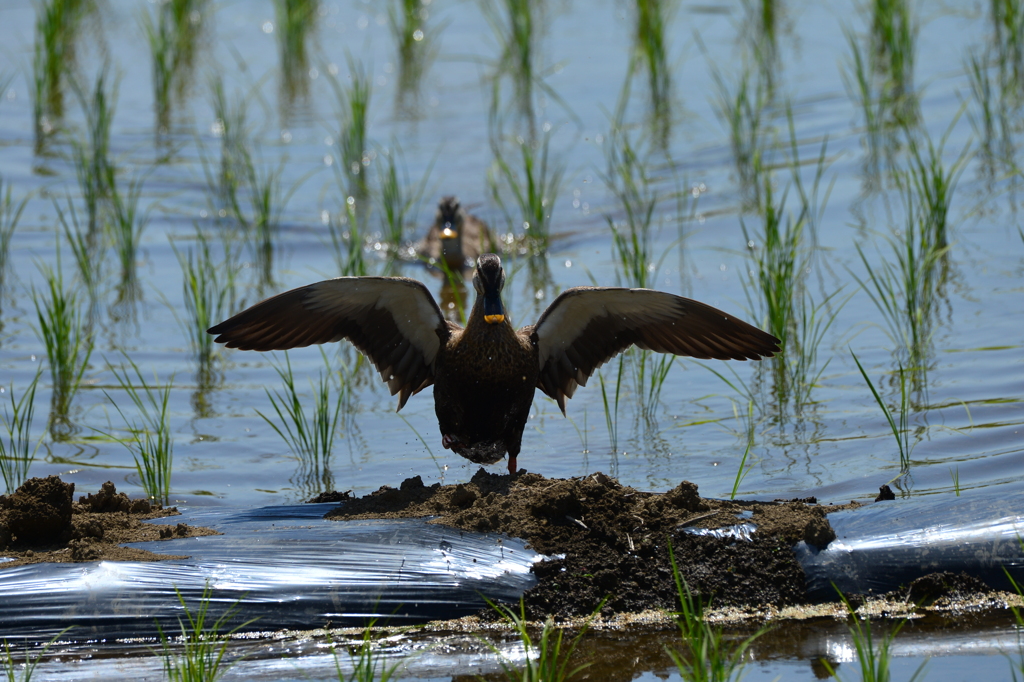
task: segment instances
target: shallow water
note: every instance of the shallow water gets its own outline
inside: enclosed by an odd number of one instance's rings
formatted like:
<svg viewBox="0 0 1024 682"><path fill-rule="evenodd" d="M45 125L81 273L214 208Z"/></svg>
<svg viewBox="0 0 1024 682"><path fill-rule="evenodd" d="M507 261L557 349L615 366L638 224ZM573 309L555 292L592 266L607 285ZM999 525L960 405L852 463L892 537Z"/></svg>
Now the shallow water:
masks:
<svg viewBox="0 0 1024 682"><path fill-rule="evenodd" d="M110 479L130 495L143 493L130 451L105 434L124 435L124 423L110 401L131 412L106 363L120 364L123 351L148 376L171 382L171 424L174 437L172 501L192 505L283 504L302 500L326 487L362 494L417 474L426 482L467 480L477 468L441 447L429 391L412 399L399 416L376 375L364 367L353 386L353 410L326 470L301 462L256 411L272 410L265 391L281 386L270 355L232 351L220 354L213 383L200 389L183 326L182 273L170 243L193 245L195 224L214 235L231 232L206 184L201 155L219 164L220 144L207 81L218 74L230 98L249 95L248 114L262 169L281 168L282 188L295 190L281 209L271 284L260 289L254 262L240 274L239 302L338 274L323 216L338 216L346 196L334 177L338 106L327 77L334 70L346 85L348 56L362 64L373 81L369 133L375 153L398 146L411 183L431 173L404 235L412 242L427 229L438 197L453 193L499 232L522 232L517 216L508 221L488 188L490 80L500 48L478 5L435 1L428 6L427 39L438 51L421 80L419 104L404 112L396 105L398 56L384 3L324 2L314 23L303 85L310 94L291 108L285 103L273 6L270 2L213 4L204 12L194 74L160 144L155 133L150 58L137 2L106 2L83 21L74 68L90 84L106 56L119 83L110 147L120 182L146 172L141 204L149 216L136 264L142 290L136 303L117 304L118 265L108 248L95 307L96 348L70 414L75 431L67 441L44 437L31 475L59 474L87 491ZM717 75L734 91L744 72L772 74L775 97L762 122L770 163L781 164L790 145L784 105L789 101L805 187L813 182L813 162L828 140L814 236L819 246L806 282L815 300L845 301L818 348L819 380L802 412L781 408L768 389L757 391L753 446L737 493L746 497L816 497L826 502L870 498L901 471L890 429L850 356L854 350L890 405L900 401L892 376L900 357L879 310L853 278L867 276L856 246L874 266L892 256L884 240L903 224L901 203L881 158L879 171L870 161L862 111L843 86L842 71L851 60L844 25L865 44L868 16L859 4L786 3L776 28L777 60L759 73L752 55L757 30L743 3L680 4L668 29L673 107L671 136L645 163L659 197L652 247L659 260L653 286L702 300L760 324L742 275L750 267L741 224L759 228L718 103ZM947 169L971 146L951 202L947 282L938 293L934 336L925 348L927 371L912 399L911 474L899 480L898 495L951 495L997 486L1007 495L1019 493L1023 471L1021 326L1024 241L1019 235L1020 155L1012 147L1002 160L986 157L980 110L963 65L969 51L993 43L987 4L914 7L918 31L913 82L920 94L920 129L939 145ZM604 151L632 48L631 9L620 3L549 2L543 5L539 54L546 87L535 102L537 128L550 129L552 159L565 165L564 181L551 210L550 283L536 281L525 258L505 259L510 272L509 308L517 325L531 322L560 289L581 284L622 285L608 222L624 216L604 182ZM746 444L747 401L708 368L756 386L771 386L766 366L675 360L651 419L641 418L628 368L613 445L597 376L569 402L567 421L547 397L537 397L518 464L552 478L602 470L640 488L665 489L687 478L707 496L731 493ZM0 72L14 77L0 104L0 175L28 204L14 237L0 304L0 384L19 396L47 355L37 334L32 292L43 286L40 264L56 265L54 198L80 197L68 143L57 137L43 154L35 154L29 81L35 13L31 2L13 1L0 6ZM650 129L646 76L637 76L624 113L638 140ZM301 391L323 366L317 348L289 353ZM51 381L44 369L32 432L43 435ZM414 262L397 269L439 293L442 279ZM73 135L83 135L81 109L67 92L65 122ZM370 233L366 255L372 275L385 268ZM1019 111L995 103L1010 119L1009 142L1019 139ZM71 252L61 239L64 280L76 278ZM898 168L907 164L907 148L887 145ZM778 195L791 183L788 170L774 170ZM615 386L617 360L602 368L605 383ZM368 165L370 187L375 191L379 166ZM790 186L788 211L795 212L797 191ZM509 113L505 131L514 134L517 120ZM513 110L506 84L501 108Z"/></svg>

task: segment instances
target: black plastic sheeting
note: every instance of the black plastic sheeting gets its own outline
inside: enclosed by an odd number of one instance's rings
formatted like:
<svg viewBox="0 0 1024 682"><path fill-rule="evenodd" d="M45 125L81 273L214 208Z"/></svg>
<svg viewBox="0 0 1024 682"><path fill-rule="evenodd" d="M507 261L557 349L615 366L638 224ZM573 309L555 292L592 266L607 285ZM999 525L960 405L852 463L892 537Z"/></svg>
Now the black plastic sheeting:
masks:
<svg viewBox="0 0 1024 682"><path fill-rule="evenodd" d="M237 603L239 610L232 624L255 618L246 631L270 631L289 628L364 626L374 618L378 624L402 625L465 616L487 606L485 599L514 601L537 581L529 569L541 557L519 541L492 534L466 533L418 519L353 521L324 521L321 516L335 504L311 504L239 510L185 509L183 515L162 520L174 524L182 522L214 528L225 535L178 539L132 545L167 554L189 555L190 559L155 562L105 562L27 565L0 571L0 636L45 640L72 625L67 637L76 640L157 636L156 621L171 634L178 634L177 621L184 614L175 588L194 611L207 585L212 589L208 623Z"/></svg>
<svg viewBox="0 0 1024 682"><path fill-rule="evenodd" d="M944 571L965 572L983 581L994 589L1014 590L1007 573L1019 584L1024 585L1024 551L1020 540L1024 535L1024 496L1012 493L1003 495L997 489L984 492L972 491L961 497L942 496L922 497L881 502L857 509L829 514L828 519L838 537L821 552L801 542L796 547L798 558L806 573L808 594L815 599L832 600L837 597L836 588L844 593L873 594L888 592L927 574Z"/></svg>

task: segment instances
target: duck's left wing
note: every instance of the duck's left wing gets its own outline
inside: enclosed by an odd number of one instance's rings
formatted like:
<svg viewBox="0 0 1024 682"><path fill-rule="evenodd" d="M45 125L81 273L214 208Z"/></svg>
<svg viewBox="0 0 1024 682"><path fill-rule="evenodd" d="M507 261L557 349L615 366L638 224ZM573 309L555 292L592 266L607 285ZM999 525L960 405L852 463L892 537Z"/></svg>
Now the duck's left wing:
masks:
<svg viewBox="0 0 1024 682"><path fill-rule="evenodd" d="M724 312L700 302L663 292L641 289L580 287L566 290L546 309L531 332L538 349L540 373L537 386L555 400L565 414L565 398L571 398L578 385L586 385L588 379L599 366L632 345L649 350L706 359L759 359L779 351L778 339Z"/></svg>
<svg viewBox="0 0 1024 682"><path fill-rule="evenodd" d="M282 350L347 339L370 359L388 386L392 395L399 394L399 411L411 395L433 384L435 363L439 351L450 335L450 328L436 302L423 284L413 279L382 277L341 277L304 286L269 298L210 328L207 332L218 336L214 340L231 348L262 351Z"/></svg>

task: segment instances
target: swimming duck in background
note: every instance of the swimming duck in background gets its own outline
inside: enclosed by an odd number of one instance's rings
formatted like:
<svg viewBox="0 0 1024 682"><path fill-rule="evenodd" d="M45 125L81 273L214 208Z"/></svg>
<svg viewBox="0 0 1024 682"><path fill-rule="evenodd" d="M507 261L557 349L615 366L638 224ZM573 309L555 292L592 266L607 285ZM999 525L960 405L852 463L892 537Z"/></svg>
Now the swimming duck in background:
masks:
<svg viewBox="0 0 1024 682"><path fill-rule="evenodd" d="M436 264L443 260L451 272L461 273L465 269L473 267L481 254L494 250L495 243L486 224L463 209L455 196L446 196L440 200L434 222L423 239L415 246L417 254L427 258L431 264Z"/></svg>
<svg viewBox="0 0 1024 682"><path fill-rule="evenodd" d="M397 277L339 277L288 291L257 304L208 330L229 348L264 351L286 349L348 339L371 360L402 408L412 395L433 384L435 407L444 446L475 463L492 464L508 453L508 471L514 474L523 434L537 387L557 402L564 415L566 402L600 365L633 345L643 349L707 359L757 360L779 351L778 339L711 306L668 293L644 289L581 287L567 289L550 304L536 323L514 330L500 297L506 276L497 254L480 255L472 282L478 296L465 327L445 320L435 300L420 281Z"/></svg>

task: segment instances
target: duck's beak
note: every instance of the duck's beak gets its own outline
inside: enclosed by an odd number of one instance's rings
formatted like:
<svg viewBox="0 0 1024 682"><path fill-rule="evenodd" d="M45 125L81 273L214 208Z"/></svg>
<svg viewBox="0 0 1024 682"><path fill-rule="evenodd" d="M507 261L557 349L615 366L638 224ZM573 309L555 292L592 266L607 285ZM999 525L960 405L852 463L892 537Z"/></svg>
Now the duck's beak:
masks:
<svg viewBox="0 0 1024 682"><path fill-rule="evenodd" d="M458 233L454 230L453 230L450 222L446 222L440 236L441 239L453 239L457 237Z"/></svg>
<svg viewBox="0 0 1024 682"><path fill-rule="evenodd" d="M499 294L496 292L492 294L485 293L483 302L484 320L489 324L499 324L504 322L505 318L503 305Z"/></svg>

